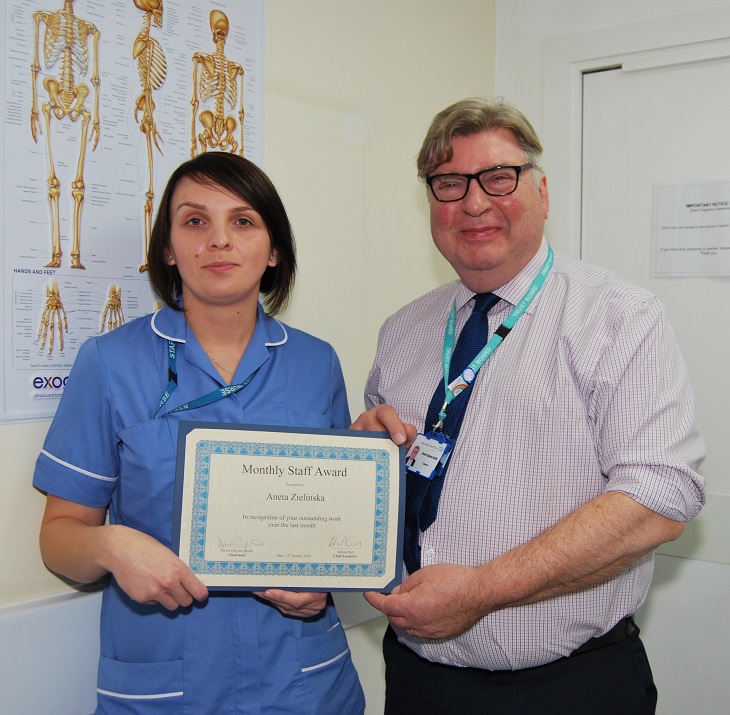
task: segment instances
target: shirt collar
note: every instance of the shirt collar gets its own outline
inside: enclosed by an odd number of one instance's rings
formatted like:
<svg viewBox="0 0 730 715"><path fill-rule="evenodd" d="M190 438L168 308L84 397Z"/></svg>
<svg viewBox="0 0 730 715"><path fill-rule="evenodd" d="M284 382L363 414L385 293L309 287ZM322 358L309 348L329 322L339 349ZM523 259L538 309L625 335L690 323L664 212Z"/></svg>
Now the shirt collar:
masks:
<svg viewBox="0 0 730 715"><path fill-rule="evenodd" d="M547 240L543 237L540 247L535 255L517 275L507 283L492 292L513 306L517 305L534 281L547 258L548 248ZM458 280L455 298L457 309L461 309L476 295L466 287L462 282ZM539 294L524 312L530 313L534 310Z"/></svg>
<svg viewBox="0 0 730 715"><path fill-rule="evenodd" d="M152 315L150 319L151 328L155 334L164 339L183 344L186 342L188 327L184 312L180 310L174 310L168 307L163 307ZM265 347L272 347L284 344L288 339L288 334L285 326L274 318L266 314L260 302L257 307L257 322L252 341L262 339Z"/></svg>
<svg viewBox="0 0 730 715"><path fill-rule="evenodd" d="M186 345L181 357L187 362L206 372L220 382L220 376L194 334L189 327L182 311L177 311L166 306L151 316L151 327L154 333L163 339ZM257 370L271 358L270 349L284 344L288 338L286 327L282 323L267 315L259 302L257 309L257 320L254 331L233 377L233 382L240 382Z"/></svg>

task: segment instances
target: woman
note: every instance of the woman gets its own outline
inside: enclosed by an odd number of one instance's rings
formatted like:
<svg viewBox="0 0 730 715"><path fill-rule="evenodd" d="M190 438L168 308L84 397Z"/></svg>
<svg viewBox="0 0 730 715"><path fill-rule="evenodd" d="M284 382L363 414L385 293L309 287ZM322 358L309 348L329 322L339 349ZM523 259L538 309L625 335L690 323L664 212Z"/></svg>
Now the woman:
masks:
<svg viewBox="0 0 730 715"><path fill-rule="evenodd" d="M250 161L224 152L206 153L179 166L167 184L150 240L149 275L166 308L83 344L36 466L34 484L48 495L41 531L41 552L50 569L78 582L89 583L111 573L103 598L97 713L302 713L344 715L363 712L364 700L342 628L328 594L269 590L260 594L218 591L212 593L170 549L178 424L181 419L301 427L342 428L350 425L343 378L337 356L329 345L272 318L288 301L295 274L294 242L286 212L269 178ZM224 387L246 385L237 392ZM267 311L258 303L263 293Z"/></svg>

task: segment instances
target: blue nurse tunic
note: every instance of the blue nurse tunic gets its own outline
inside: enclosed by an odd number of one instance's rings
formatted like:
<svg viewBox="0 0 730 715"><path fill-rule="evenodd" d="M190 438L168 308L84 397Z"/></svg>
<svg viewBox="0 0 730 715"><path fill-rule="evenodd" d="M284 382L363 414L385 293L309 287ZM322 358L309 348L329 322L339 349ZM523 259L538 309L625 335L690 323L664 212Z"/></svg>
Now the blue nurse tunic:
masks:
<svg viewBox="0 0 730 715"><path fill-rule="evenodd" d="M222 387L220 377L186 322L183 313L167 308L83 343L35 469L34 486L46 492L90 507L109 507L109 522L136 528L170 547L178 424L181 419L294 427L345 428L350 422L343 377L338 359L331 345L268 317L259 304L256 328L234 377L235 384L255 375L244 390L192 411L170 411ZM101 654L98 676L98 713L281 714L356 715L364 711L364 698L332 600L320 615L307 619L287 617L270 604L246 592L212 591L206 601L171 612L160 606L135 603L120 589L112 577L103 595L101 619ZM168 341L176 345L177 386L156 416L155 411L168 383Z"/></svg>

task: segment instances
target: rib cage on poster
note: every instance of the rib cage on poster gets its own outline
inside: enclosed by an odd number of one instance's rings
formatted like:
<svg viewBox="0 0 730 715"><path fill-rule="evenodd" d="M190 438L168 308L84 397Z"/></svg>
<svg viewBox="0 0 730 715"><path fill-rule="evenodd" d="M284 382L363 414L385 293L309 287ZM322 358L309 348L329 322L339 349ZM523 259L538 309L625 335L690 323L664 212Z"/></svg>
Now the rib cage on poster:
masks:
<svg viewBox="0 0 730 715"><path fill-rule="evenodd" d="M155 309L159 304L146 275L146 254L152 220L166 180L178 164L201 151L233 151L261 164L263 113L263 0L200 1L175 0L8 0L4 5L2 66L5 88L3 141L1 146L3 214L3 343L1 356L3 385L2 422L52 417L80 345L90 336L103 334Z"/></svg>

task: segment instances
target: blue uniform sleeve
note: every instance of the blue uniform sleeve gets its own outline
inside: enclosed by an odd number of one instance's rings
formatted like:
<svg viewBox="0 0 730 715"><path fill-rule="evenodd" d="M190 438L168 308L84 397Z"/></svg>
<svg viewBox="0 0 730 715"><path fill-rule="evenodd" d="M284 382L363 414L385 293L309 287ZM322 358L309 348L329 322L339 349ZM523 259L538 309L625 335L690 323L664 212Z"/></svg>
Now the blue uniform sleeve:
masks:
<svg viewBox="0 0 730 715"><path fill-rule="evenodd" d="M108 383L95 339L90 339L83 344L73 366L57 411L37 461L33 481L34 486L42 491L86 506L100 507L108 505L117 482L118 468L114 429L112 422L112 402Z"/></svg>
<svg viewBox="0 0 730 715"><path fill-rule="evenodd" d="M338 429L346 429L350 426L351 421L347 397L346 388L339 358L333 348L330 348L332 356L331 363L331 377L330 381L331 389L331 409L333 422L332 427Z"/></svg>

